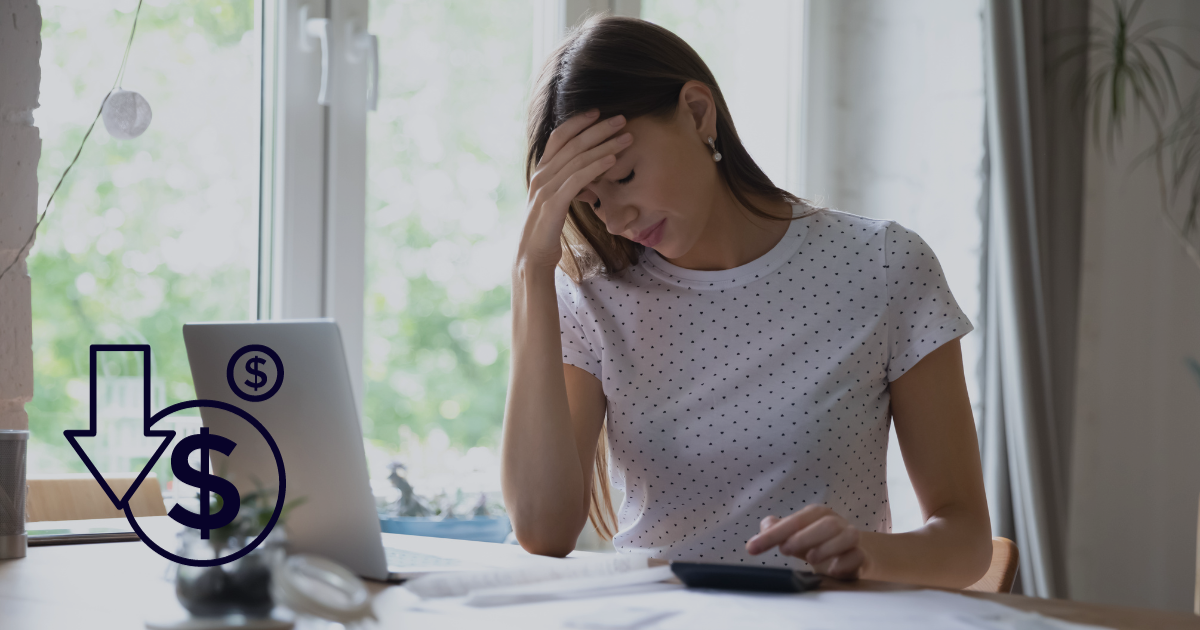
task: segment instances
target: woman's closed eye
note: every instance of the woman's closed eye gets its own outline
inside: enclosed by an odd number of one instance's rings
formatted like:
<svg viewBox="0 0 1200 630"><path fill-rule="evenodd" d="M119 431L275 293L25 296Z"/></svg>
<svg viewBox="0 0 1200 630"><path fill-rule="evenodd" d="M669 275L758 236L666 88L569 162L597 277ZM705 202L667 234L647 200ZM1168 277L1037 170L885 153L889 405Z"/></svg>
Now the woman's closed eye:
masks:
<svg viewBox="0 0 1200 630"><path fill-rule="evenodd" d="M624 178L615 181L620 184L626 184L630 182L634 178L635 172L634 170L631 170L630 174ZM598 198L597 201L593 203L593 209L599 208L601 204Z"/></svg>

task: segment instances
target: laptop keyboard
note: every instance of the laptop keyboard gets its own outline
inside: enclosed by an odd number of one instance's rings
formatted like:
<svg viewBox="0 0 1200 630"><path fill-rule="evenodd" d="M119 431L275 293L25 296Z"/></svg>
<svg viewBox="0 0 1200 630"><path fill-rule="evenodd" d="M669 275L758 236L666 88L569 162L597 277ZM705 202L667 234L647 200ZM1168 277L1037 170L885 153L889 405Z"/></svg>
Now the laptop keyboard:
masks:
<svg viewBox="0 0 1200 630"><path fill-rule="evenodd" d="M389 547L384 546L388 569L399 567L409 568L414 567L425 567L448 566L460 564L459 560Z"/></svg>

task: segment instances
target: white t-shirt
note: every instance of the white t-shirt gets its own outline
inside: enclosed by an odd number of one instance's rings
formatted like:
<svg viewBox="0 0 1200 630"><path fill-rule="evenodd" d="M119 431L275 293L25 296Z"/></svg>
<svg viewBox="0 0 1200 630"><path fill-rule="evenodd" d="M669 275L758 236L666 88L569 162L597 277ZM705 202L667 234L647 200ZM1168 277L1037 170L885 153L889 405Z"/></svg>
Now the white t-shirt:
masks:
<svg viewBox="0 0 1200 630"><path fill-rule="evenodd" d="M786 516L812 503L827 505L864 531L888 532L891 528L886 477L891 382L937 347L974 329L950 293L937 258L922 238L897 223L824 209L793 221L785 237L765 255L740 267L718 271L695 271L674 266L648 247L637 264L611 278L596 276L577 285L560 270L556 274L563 362L586 370L601 381L606 398L610 480L625 491L614 542L618 551L639 550L660 558L803 568L806 563L771 551L752 557L744 547L766 515ZM812 209L797 203L796 216Z"/></svg>

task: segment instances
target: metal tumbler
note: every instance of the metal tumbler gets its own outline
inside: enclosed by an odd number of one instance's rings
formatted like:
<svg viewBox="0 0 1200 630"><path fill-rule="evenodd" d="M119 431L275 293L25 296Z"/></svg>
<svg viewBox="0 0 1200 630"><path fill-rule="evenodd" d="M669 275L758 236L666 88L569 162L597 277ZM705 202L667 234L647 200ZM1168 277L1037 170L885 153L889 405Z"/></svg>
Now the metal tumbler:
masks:
<svg viewBox="0 0 1200 630"><path fill-rule="evenodd" d="M0 559L22 558L26 556L27 541L25 528L26 512L26 457L29 432L24 430L0 430Z"/></svg>

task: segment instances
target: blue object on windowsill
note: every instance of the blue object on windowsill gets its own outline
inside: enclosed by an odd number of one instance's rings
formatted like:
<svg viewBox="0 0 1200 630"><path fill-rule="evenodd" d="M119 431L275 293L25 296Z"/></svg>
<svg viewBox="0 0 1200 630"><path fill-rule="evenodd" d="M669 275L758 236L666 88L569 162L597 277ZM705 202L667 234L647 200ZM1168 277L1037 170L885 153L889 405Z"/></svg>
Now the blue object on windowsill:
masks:
<svg viewBox="0 0 1200 630"><path fill-rule="evenodd" d="M499 543L504 542L511 528L508 517L503 515L492 517L456 518L444 519L436 517L406 517L380 516L381 529L385 533L402 534Z"/></svg>

